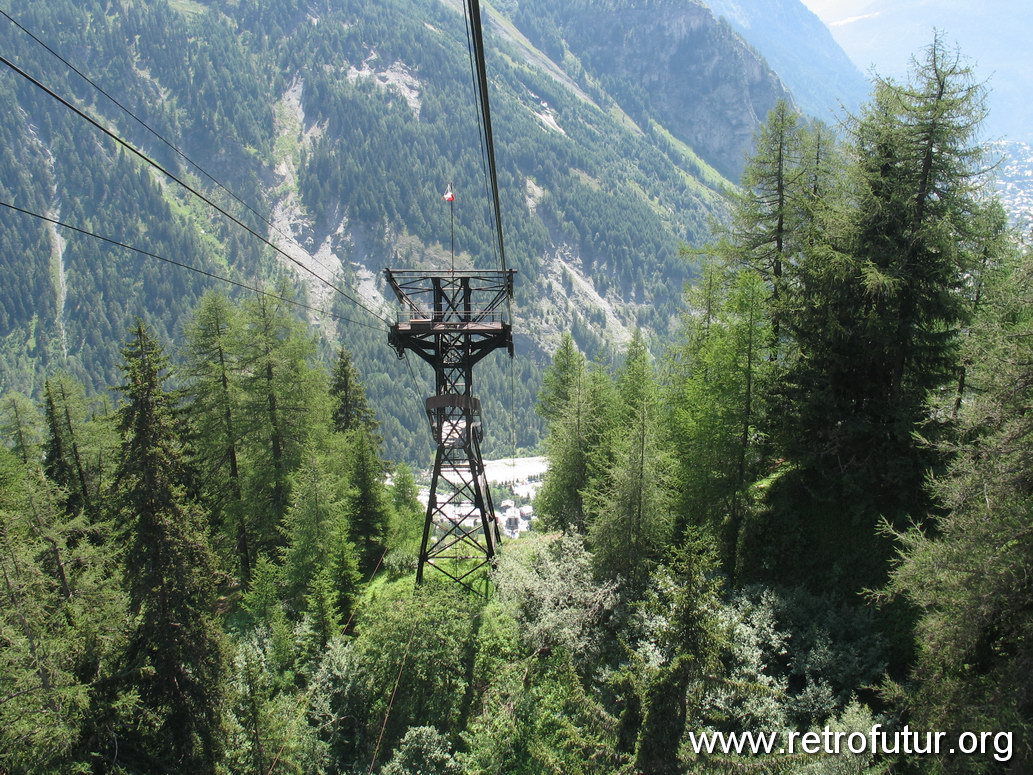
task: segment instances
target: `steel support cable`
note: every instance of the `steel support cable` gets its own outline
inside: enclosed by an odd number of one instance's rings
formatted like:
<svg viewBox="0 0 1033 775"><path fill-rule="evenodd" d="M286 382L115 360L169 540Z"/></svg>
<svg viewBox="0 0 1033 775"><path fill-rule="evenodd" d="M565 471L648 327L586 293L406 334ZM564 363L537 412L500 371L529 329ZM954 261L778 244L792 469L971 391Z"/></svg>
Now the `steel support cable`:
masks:
<svg viewBox="0 0 1033 775"><path fill-rule="evenodd" d="M234 200L245 208L260 220L283 237L304 251L296 239L279 228L233 191L212 175L200 164L194 160L106 90L36 35L0 7L0 14L10 22L96 90L112 103L129 116L147 131ZM313 255L312 258L325 268L330 269Z"/></svg>
<svg viewBox="0 0 1033 775"><path fill-rule="evenodd" d="M470 13L470 21L473 38L478 76L478 89L484 128L484 132L492 192L500 262L503 271L507 270L499 194L492 125L491 120L482 26L479 0L466 0Z"/></svg>
<svg viewBox="0 0 1033 775"><path fill-rule="evenodd" d="M487 163L487 157L483 127L483 123L480 100L478 99L475 108L475 114L477 118L477 134L480 152L480 157L485 198L490 201L491 197ZM476 66L474 59L474 47L470 19L470 8L465 4L463 10L468 49L468 55L471 81L475 94L479 94L479 85ZM492 240L492 249L496 262L501 263L499 256L497 242Z"/></svg>
<svg viewBox="0 0 1033 775"><path fill-rule="evenodd" d="M390 324L387 319L367 306L337 285L327 280L233 215L229 213L205 195L96 120L91 116L55 92L6 58L0 55L1 63L86 121L140 159L157 170L282 256L386 325Z"/></svg>
<svg viewBox="0 0 1033 775"><path fill-rule="evenodd" d="M489 173L498 247L497 252L501 269L506 272L508 268L506 259L494 144L484 46L479 0L467 0L468 34L472 36L474 53L472 57L476 62L476 72L475 83L478 93L482 119L483 133ZM515 368L510 360L510 415L512 455L516 455L515 392ZM512 295L511 290L506 296L507 317L513 325L512 302Z"/></svg>
<svg viewBox="0 0 1033 775"><path fill-rule="evenodd" d="M98 240L177 267L271 298L335 319L379 331L384 331L381 327L335 314L261 289L166 257L138 247L104 236L57 219L22 208L0 200L0 207L5 208Z"/></svg>
<svg viewBox="0 0 1033 775"><path fill-rule="evenodd" d="M0 7L0 14L109 100L151 134L197 170L210 181L272 229L289 241L301 247L294 238L285 233L234 192L205 170L203 166L191 158L92 79ZM405 360L415 394L419 397L418 384L407 356ZM382 329L351 320L345 316L331 315L335 319L342 320L378 330ZM213 277L253 290L257 290L245 285L198 270ZM296 302L292 302L305 308L320 312L320 310ZM471 49L470 54L471 76L473 76L473 58ZM177 262L158 256L151 256L178 265ZM116 244L121 244L96 235L89 235ZM146 252L130 246L119 245L146 254ZM485 193L488 185L487 174L485 170ZM82 231L63 224L58 224L78 231ZM482 142L482 167L483 165L483 140ZM468 31L468 49L470 44Z"/></svg>
<svg viewBox="0 0 1033 775"><path fill-rule="evenodd" d="M483 132L482 159L486 156L488 164L497 240L497 248L496 253L502 270L507 272L508 266L506 260L494 143L491 119L484 45L479 0L467 0L465 17L467 22L468 46L472 38L471 68L476 60L475 87L478 93ZM509 404L511 447L511 457L516 457L515 385L515 367L510 358L510 389ZM513 324L512 303L512 293L508 292L506 298L506 311L511 325Z"/></svg>

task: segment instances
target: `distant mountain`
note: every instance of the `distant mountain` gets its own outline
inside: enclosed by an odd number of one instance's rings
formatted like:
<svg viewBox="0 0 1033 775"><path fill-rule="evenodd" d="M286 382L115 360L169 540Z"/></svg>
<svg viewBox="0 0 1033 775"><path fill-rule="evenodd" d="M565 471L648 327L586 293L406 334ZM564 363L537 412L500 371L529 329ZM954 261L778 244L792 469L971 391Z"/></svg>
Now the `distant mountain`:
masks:
<svg viewBox="0 0 1033 775"><path fill-rule="evenodd" d="M495 264L460 0L252 0L133 0L16 0L8 10L256 208L248 212L8 23L0 24L0 45L9 57L215 198L300 261L386 317L394 313L380 270L387 266L441 267L449 265L449 219L440 195L447 182L456 186L456 265L488 268ZM500 0L488 13L488 62L509 261L517 270L517 354L512 381L500 358L489 360L480 376L491 449L536 444L541 427L531 410L541 371L561 331L572 330L583 349L605 359L638 326L663 339L678 319L681 291L692 270L678 246L704 242L759 124L785 88L764 60L696 0L580 0L559 4L537 0ZM248 284L286 278L308 304L348 318L306 313L326 352L339 341L351 348L379 409L391 457L419 459L427 437L421 403L373 318L196 201L12 73L0 74L0 199ZM168 340L177 340L194 303L214 282L7 211L0 212L0 387L39 393L42 377L63 368L94 387L118 383L119 349L132 318L142 315ZM507 431L501 425L513 407L521 418Z"/></svg>
<svg viewBox="0 0 1033 775"><path fill-rule="evenodd" d="M843 109L855 111L867 96L868 84L861 72L839 45L823 22L799 0L706 0L707 5L728 23L761 54L789 88L800 108L808 114L826 120L842 118Z"/></svg>
<svg viewBox="0 0 1033 775"><path fill-rule="evenodd" d="M1033 38L1033 14L1028 0L985 0L981 2L966 0L803 0L828 23L835 38L858 66L866 71L873 67L882 75L901 76L906 72L910 56L930 44L935 30L941 31L947 43L958 43L963 54L975 63L978 80L987 80L991 89L987 130L989 137L1033 141L1033 101L1028 97L1033 89L1033 59L1030 55L1030 42Z"/></svg>
<svg viewBox="0 0 1033 775"><path fill-rule="evenodd" d="M648 132L653 124L659 125L726 176L737 180L755 131L778 99L790 97L782 82L766 62L698 0L640 0L626 3L615 0L578 0L560 4L545 0L521 0L514 2L516 23L524 22L538 43L567 68L587 91L596 83L640 129Z"/></svg>

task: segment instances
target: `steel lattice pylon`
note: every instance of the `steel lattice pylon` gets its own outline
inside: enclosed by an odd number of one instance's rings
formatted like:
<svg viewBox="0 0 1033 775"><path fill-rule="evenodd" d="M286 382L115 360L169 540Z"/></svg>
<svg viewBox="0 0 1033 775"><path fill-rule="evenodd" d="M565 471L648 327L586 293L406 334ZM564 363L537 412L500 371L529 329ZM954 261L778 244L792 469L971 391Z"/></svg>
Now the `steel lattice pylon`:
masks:
<svg viewBox="0 0 1033 775"><path fill-rule="evenodd" d="M514 271L445 271L431 272L386 269L386 277L402 305L400 319L390 328L389 341L402 358L408 349L430 364L435 370L435 395L426 400L426 410L437 447L430 488L416 582L422 583L426 567L433 568L470 589L476 573L494 561L500 536L480 451L482 432L480 402L472 393L473 366L495 349L505 348L513 356L512 328L504 313L513 288Z"/></svg>

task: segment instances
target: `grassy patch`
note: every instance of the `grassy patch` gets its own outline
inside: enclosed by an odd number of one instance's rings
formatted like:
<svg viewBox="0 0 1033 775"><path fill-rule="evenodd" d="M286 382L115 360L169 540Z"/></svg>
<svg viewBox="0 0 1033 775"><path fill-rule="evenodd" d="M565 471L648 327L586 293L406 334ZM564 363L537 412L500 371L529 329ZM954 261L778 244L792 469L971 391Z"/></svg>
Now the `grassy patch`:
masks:
<svg viewBox="0 0 1033 775"><path fill-rule="evenodd" d="M207 10L205 6L194 0L170 0L169 4L172 9L186 16L191 16L201 14Z"/></svg>

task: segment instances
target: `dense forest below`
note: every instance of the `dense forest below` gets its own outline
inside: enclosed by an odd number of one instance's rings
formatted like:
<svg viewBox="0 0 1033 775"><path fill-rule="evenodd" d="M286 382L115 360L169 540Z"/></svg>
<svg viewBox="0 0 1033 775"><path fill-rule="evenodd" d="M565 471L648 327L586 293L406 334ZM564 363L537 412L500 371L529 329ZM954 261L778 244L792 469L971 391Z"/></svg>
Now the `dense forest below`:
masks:
<svg viewBox="0 0 1033 775"><path fill-rule="evenodd" d="M683 299L678 332L658 356L638 327L615 362L595 360L570 332L561 337L536 399L549 462L533 534L505 543L485 600L439 578L413 588L423 515L409 467L384 461L382 413L365 388L350 349L339 348L327 369L318 336L294 314L290 283L242 300L200 292L168 347L144 319L125 328L109 394L87 389L73 373L46 378L37 400L9 390L0 400L0 596L0 771L14 773L445 773L660 775L680 773L1024 773L1033 768L1031 458L1033 251L1012 233L990 190L985 149L977 143L984 93L960 56L938 40L919 57L909 83L875 80L871 99L840 136L779 101L758 133L726 226L698 255L701 271ZM872 734L940 731L959 744L975 732L983 751L810 753L693 746L703 733ZM137 173L141 196L157 188Z"/></svg>

